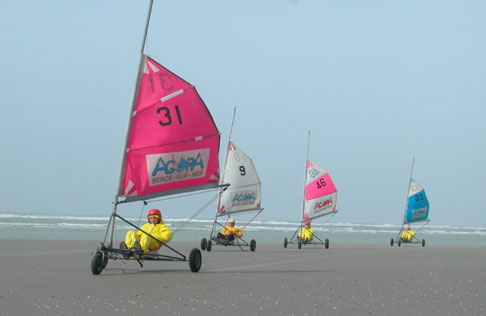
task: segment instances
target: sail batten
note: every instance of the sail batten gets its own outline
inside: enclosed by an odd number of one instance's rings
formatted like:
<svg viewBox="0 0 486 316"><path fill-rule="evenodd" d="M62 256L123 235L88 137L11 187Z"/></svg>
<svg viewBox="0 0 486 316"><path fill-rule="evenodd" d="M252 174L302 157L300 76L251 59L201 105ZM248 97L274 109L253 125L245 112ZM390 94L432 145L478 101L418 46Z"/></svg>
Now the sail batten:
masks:
<svg viewBox="0 0 486 316"><path fill-rule="evenodd" d="M133 107L125 150L122 184L117 196L125 197L127 201L132 201L218 187L219 177L219 162L218 157L220 142L220 134L206 106L195 88L190 84L165 68L149 57L143 55L143 72L138 77L136 101Z"/></svg>
<svg viewBox="0 0 486 316"><path fill-rule="evenodd" d="M177 96L182 94L183 92L184 94L184 90L182 89L181 89L177 91L160 99L161 102L163 103Z"/></svg>
<svg viewBox="0 0 486 316"><path fill-rule="evenodd" d="M169 143L160 144L149 146L137 148L127 148L127 150L131 151L142 150L157 147L161 147L168 146L185 143L187 142L191 142L195 141L195 142L210 138L216 137L220 138L220 134L215 134L213 135L204 135L186 139L182 139L178 141Z"/></svg>

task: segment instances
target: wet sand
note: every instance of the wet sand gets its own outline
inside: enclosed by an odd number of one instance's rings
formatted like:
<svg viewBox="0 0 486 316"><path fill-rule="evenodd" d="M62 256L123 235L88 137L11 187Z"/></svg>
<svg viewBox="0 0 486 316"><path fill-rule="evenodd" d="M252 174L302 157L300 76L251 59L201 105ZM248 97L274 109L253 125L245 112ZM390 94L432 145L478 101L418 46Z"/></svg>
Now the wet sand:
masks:
<svg viewBox="0 0 486 316"><path fill-rule="evenodd" d="M300 250L294 245L284 249L282 244L258 244L255 252L242 251L237 247L214 246L210 253L202 251L203 261L200 273L191 273L187 262L145 262L143 269L134 261L111 260L99 276L93 275L90 268L91 256L99 243L88 241L42 241L0 240L0 315L258 315L486 315L486 247L434 246L405 245L390 247L385 240L383 245L340 245L331 243L330 249L309 245ZM187 255L198 243L170 243L178 250Z"/></svg>

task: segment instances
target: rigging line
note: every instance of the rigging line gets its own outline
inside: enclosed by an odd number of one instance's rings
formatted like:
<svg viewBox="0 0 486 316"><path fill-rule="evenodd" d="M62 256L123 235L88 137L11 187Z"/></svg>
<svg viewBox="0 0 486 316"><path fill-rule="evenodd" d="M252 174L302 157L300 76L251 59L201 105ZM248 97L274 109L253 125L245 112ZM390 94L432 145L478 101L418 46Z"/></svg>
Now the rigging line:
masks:
<svg viewBox="0 0 486 316"><path fill-rule="evenodd" d="M249 222L245 225L244 226L241 230L243 231L259 214L264 210L262 208Z"/></svg>
<svg viewBox="0 0 486 316"><path fill-rule="evenodd" d="M212 198L204 205L190 217L178 227L177 228L173 230L173 235L174 235L182 228L186 225L193 219L198 215L211 204L218 198L219 194L219 191L218 194L217 194Z"/></svg>
<svg viewBox="0 0 486 316"><path fill-rule="evenodd" d="M239 238L238 237L234 237L236 238L237 245L240 249L242 251L248 251L246 249L242 248L241 244L240 246Z"/></svg>
<svg viewBox="0 0 486 316"><path fill-rule="evenodd" d="M145 205L149 204L145 201L143 201L143 204L140 214L137 226L140 226L141 219L145 206Z"/></svg>
<svg viewBox="0 0 486 316"><path fill-rule="evenodd" d="M182 198L195 195L204 194L211 191L217 190L221 189L219 187L218 188L208 189L201 192L192 193L178 196L162 198L158 199L154 199L150 201L147 201L147 203L150 203L155 202L168 200Z"/></svg>

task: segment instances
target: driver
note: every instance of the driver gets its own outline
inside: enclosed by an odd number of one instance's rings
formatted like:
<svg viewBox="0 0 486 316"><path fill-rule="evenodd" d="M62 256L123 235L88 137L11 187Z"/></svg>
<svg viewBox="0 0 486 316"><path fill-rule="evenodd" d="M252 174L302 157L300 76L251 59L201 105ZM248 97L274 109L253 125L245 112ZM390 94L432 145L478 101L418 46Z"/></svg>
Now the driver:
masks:
<svg viewBox="0 0 486 316"><path fill-rule="evenodd" d="M415 234L416 233L412 230L410 225L409 224L406 228L406 230L402 232L401 239L405 242L411 242L413 237Z"/></svg>
<svg viewBox="0 0 486 316"><path fill-rule="evenodd" d="M163 244L143 232L139 230L137 231L131 230L126 233L125 241L120 244L120 249L128 249L141 250L146 253L159 250ZM144 224L141 229L164 243L168 243L172 238L172 232L168 226L164 224L160 210L156 209L150 209L147 216L148 223Z"/></svg>
<svg viewBox="0 0 486 316"><path fill-rule="evenodd" d="M299 233L299 236L304 243L309 243L312 241L314 232L310 225L311 224L309 220L307 220L306 222L305 220L304 226Z"/></svg>
<svg viewBox="0 0 486 316"><path fill-rule="evenodd" d="M239 238L243 236L243 234L242 230L236 227L235 226L235 220L231 218L231 219L228 220L227 225L223 228L221 232L217 234L217 238L225 243L232 241L237 237Z"/></svg>

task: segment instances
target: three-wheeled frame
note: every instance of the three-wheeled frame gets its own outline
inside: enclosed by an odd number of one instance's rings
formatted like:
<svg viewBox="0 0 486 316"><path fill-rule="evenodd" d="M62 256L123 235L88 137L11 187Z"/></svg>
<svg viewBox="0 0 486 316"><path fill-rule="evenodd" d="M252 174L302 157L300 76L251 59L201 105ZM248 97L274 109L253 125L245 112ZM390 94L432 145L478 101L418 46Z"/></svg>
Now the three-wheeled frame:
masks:
<svg viewBox="0 0 486 316"><path fill-rule="evenodd" d="M256 250L256 243L255 239L251 239L249 243L241 237L235 237L235 239L231 241L220 240L217 236L219 230L225 226L218 221L218 217L222 216L216 216L209 239L202 238L200 244L201 249L210 252L213 245L232 246L237 246L242 250L244 249L241 247L249 247L252 252ZM260 209L256 215L246 224L244 225L243 229L255 218L264 210ZM227 215L226 223L229 218Z"/></svg>
<svg viewBox="0 0 486 316"><path fill-rule="evenodd" d="M299 250L304 245L324 245L325 250L329 248L329 239L322 240L314 231L311 240L305 240L301 237L306 221L310 221L319 217L337 213L336 206L337 192L331 179L327 173L310 162L308 158L309 157L310 131L308 131L306 156L305 165L305 172L302 201L302 209L300 219L300 223L290 239L284 238L283 245L285 249L290 244L297 244ZM326 209L320 209L317 214L316 212L317 203L327 205ZM316 184L317 188L307 190L311 184ZM309 199L306 199L309 192L314 192L309 194L310 195ZM324 178L325 174L327 176L326 181Z"/></svg>
<svg viewBox="0 0 486 316"><path fill-rule="evenodd" d="M422 226L416 231L414 236L413 236L411 241L406 240L401 237L402 234L405 229L405 224L403 225L395 238L391 238L390 241L390 246L392 246L396 243L398 247L400 247L402 243L411 244L421 244L424 248L426 243L425 239L421 239L421 240L416 237L416 234L423 230L423 229L430 221L431 220L426 220Z"/></svg>
<svg viewBox="0 0 486 316"><path fill-rule="evenodd" d="M115 213L111 216L104 242L100 244L93 256L91 262L91 272L96 275L100 274L107 265L109 259L116 260L136 260L143 268L143 261L188 261L191 272L197 272L200 270L202 263L202 259L200 250L196 248L193 248L190 253L188 258L180 252L146 232L119 215ZM115 248L113 246L113 239L105 246L106 238L110 229L114 230L114 218L118 218L131 226L161 243L163 248L166 248L172 251L175 255L172 256L158 253L159 252L147 253L140 250Z"/></svg>
<svg viewBox="0 0 486 316"><path fill-rule="evenodd" d="M231 241L221 240L218 237L218 232L225 227L218 219L222 218L226 218L225 224L233 214L240 214L238 215L257 212L240 230L244 230L264 209L260 207L261 185L261 181L250 157L248 156L231 142L231 137L236 111L236 106L234 109L228 139L228 143L222 175L220 179L220 189L215 217L209 239L202 238L200 244L201 249L210 252L213 245L234 246L238 246L241 250L245 250L241 247L249 247L252 252L256 250L256 242L253 238L249 243L241 237L235 236L235 239ZM247 202L239 204L234 201L238 201L237 196L246 196L248 193L249 198ZM231 197L226 205L223 201L225 195Z"/></svg>
<svg viewBox="0 0 486 316"><path fill-rule="evenodd" d="M300 237L300 231L303 229L305 221L302 221L300 225L289 240L285 237L284 240L283 245L285 249L290 244L297 244L299 250L303 247L302 246L314 244L315 245L324 245L325 249L329 249L329 240L328 238L324 239L324 241L318 237L316 233L314 231L313 237L314 238L310 241L305 240Z"/></svg>
<svg viewBox="0 0 486 316"><path fill-rule="evenodd" d="M117 214L117 205L123 203L146 200L166 195L185 193L197 190L202 190L217 187L212 180L205 183L193 184L160 191L148 190L143 193L137 192L136 188L132 191L134 183L129 180L123 189L125 169L127 162L127 155L135 150L143 150L160 146L169 146L151 134L141 142L138 138L141 147L128 148L132 123L137 114L136 107L139 97L139 92L144 91L141 85L144 74L159 72L162 66L156 64L154 60L148 61L148 56L144 54L144 50L153 2L150 0L141 49L137 74L132 96L131 108L130 108L118 178L118 182L113 209L106 232L104 240L94 253L91 262L91 269L93 274L98 275L107 266L109 259L116 260L136 260L143 268L143 261L147 260L160 261L189 261L190 270L197 273L200 269L202 261L200 249L193 248L188 257L164 243ZM161 243L164 249L166 248L175 254L172 255L159 254L155 252L148 253L138 250L117 248L113 246L115 223L116 217L133 227ZM202 108L207 109L194 87L173 73L173 78L187 86L169 94L164 87L162 90L153 89L151 98L159 98L159 102L170 102L171 99L184 93L185 89L190 89L199 99L196 103ZM208 111L206 127L212 131L211 135L201 136L198 131L195 137L177 135L180 139L171 140L171 144L181 142L202 142L217 136L217 144L213 144L214 148L219 148L219 133ZM152 119L165 128L169 128L172 123L162 123L154 110ZM134 167L132 171L147 173L143 168L139 170ZM161 107L167 111L165 115L170 119L168 107ZM159 80L170 80L160 74ZM145 135L148 131L133 134L140 135ZM180 114L177 104L175 108L178 116ZM217 158L218 152L211 151ZM182 124L180 116L178 124ZM155 84L150 79L151 85ZM140 126L135 123L135 127Z"/></svg>
<svg viewBox="0 0 486 316"><path fill-rule="evenodd" d="M428 219L429 205L424 189L412 178L414 167L415 157L413 157L407 193L402 225L400 230L395 238L390 238L390 246L392 246L396 243L400 247L402 243L416 244L420 244L425 248L425 239L420 240L415 236L431 221ZM411 240L406 240L401 237L402 234L405 230L405 226L411 224L420 223L423 222L423 224L415 233Z"/></svg>

